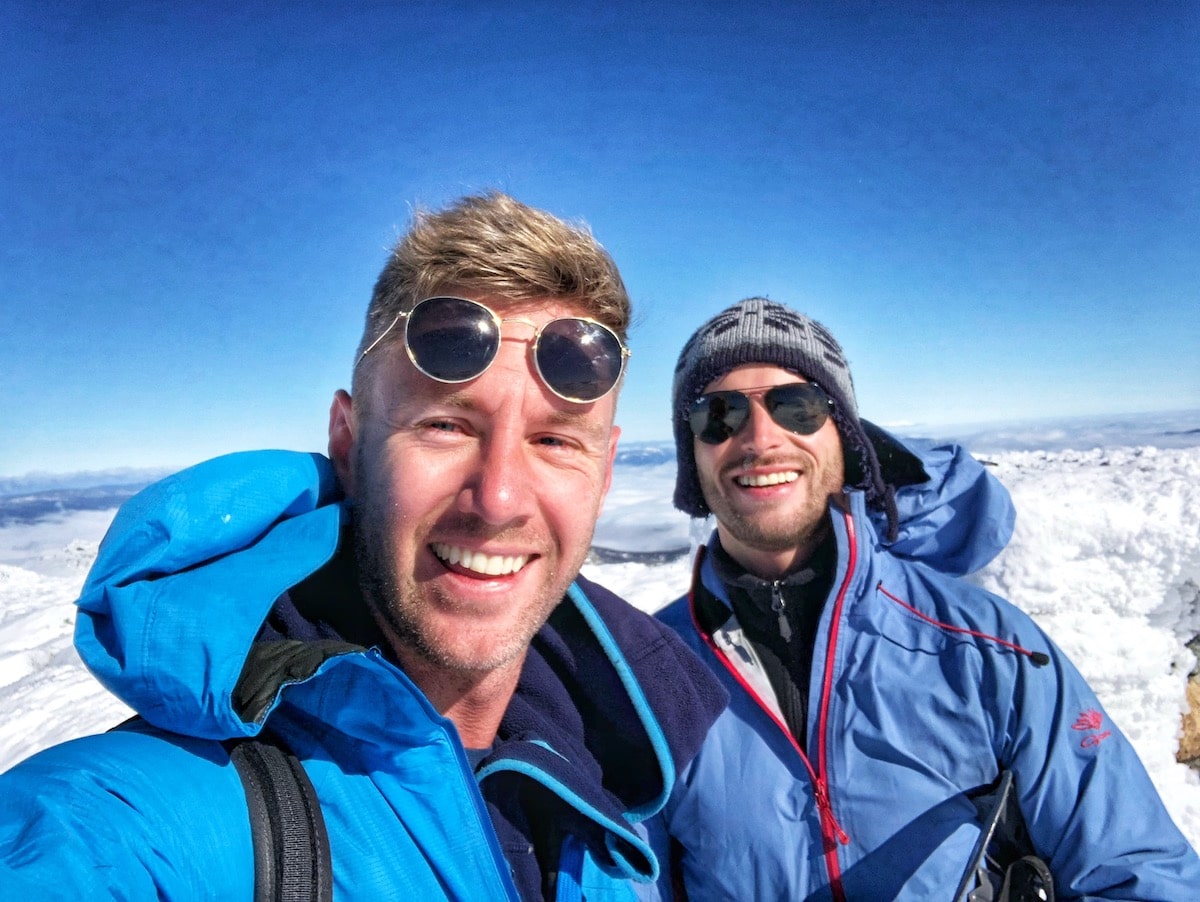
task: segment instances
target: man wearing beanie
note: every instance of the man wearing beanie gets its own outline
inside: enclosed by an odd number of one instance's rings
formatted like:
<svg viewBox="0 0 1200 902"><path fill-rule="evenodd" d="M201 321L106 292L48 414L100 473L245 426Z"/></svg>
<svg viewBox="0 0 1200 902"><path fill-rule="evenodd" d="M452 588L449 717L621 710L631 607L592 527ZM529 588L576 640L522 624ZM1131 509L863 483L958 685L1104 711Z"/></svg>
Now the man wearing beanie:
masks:
<svg viewBox="0 0 1200 902"><path fill-rule="evenodd" d="M991 561L1011 537L1014 515L1007 491L959 446L900 442L859 416L850 370L841 346L821 324L770 300L750 297L713 317L687 341L675 370L672 413L678 460L674 505L696 518L715 515L716 529L697 557L691 591L661 613L725 682L733 699L678 782L666 815L680 875L691 899L956 899L979 886L975 898L1054 898L1191 899L1200 887L1200 860L1169 817L1136 754L1062 651L1017 607L959 578ZM984 825L993 812L1002 816L990 844ZM986 844L992 864L975 867Z"/></svg>

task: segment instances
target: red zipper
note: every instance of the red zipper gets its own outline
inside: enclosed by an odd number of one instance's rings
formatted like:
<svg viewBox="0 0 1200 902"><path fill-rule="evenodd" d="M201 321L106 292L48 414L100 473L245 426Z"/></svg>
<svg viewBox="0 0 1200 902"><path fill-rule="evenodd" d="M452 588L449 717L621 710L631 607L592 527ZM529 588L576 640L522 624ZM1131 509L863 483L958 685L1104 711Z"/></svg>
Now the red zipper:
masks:
<svg viewBox="0 0 1200 902"><path fill-rule="evenodd" d="M834 817L828 784L828 764L827 753L829 744L828 729L829 714L835 667L835 655L840 629L841 614L857 564L857 543L853 519L848 512L843 512L849 554L845 577L838 591L831 617L821 695L821 705L818 720L818 765L822 779L822 788L827 816L827 823L823 818L822 829L825 839L825 858L833 898L839 902L844 902L845 897L837 851L837 843L848 844L850 839Z"/></svg>
<svg viewBox="0 0 1200 902"><path fill-rule="evenodd" d="M708 634L700 627L695 608L694 587L689 593L689 607L694 625L704 641L738 683L782 732L795 750L810 776L820 819L826 867L834 900L844 902L845 898L837 852L838 846L848 844L851 839L834 816L828 783L827 736L831 690L835 666L835 655L841 613L856 564L857 552L853 519L848 513L843 513L850 552L846 575L835 599L825 663L817 728L817 751L818 767L814 768L809 758L799 746L788 727L765 704ZM699 580L703 553L697 556L692 586Z"/></svg>

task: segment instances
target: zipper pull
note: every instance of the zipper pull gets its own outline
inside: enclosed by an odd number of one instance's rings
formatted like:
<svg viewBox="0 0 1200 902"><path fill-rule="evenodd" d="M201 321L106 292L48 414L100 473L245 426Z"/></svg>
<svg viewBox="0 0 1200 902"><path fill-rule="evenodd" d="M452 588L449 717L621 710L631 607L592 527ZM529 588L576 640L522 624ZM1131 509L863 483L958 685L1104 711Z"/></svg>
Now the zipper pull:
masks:
<svg viewBox="0 0 1200 902"><path fill-rule="evenodd" d="M780 587L780 581L777 580L772 583L772 601L771 605L772 609L778 616L778 625L780 633L785 642L790 640L792 634L792 630L785 611L786 603L782 595Z"/></svg>
<svg viewBox="0 0 1200 902"><path fill-rule="evenodd" d="M845 845L849 844L850 840L848 835L838 822L833 814L832 805L824 779L820 779L813 784L815 798L819 809L827 818L835 837L840 844Z"/></svg>

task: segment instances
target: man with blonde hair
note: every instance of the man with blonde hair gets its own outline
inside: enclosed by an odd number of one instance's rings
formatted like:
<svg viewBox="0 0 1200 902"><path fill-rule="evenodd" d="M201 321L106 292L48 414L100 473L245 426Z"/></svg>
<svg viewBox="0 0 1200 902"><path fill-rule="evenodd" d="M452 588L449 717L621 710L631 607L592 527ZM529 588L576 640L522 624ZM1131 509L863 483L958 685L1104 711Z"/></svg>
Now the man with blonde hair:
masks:
<svg viewBox="0 0 1200 902"><path fill-rule="evenodd" d="M147 489L119 511L82 592L75 645L93 672L142 716L132 726L46 750L0 777L0 883L16 898L51 889L65 898L242 898L272 895L271 873L246 810L251 797L231 762L230 741L269 732L310 782L320 816L313 859L328 861L316 897L526 899L652 895L659 869L642 822L656 813L726 698L719 686L667 628L578 576L610 480L618 433L612 421L625 363L629 300L614 262L586 231L500 194L488 194L417 215L378 279L355 361L352 393L336 392L329 419L329 456L260 451L212 460Z"/></svg>

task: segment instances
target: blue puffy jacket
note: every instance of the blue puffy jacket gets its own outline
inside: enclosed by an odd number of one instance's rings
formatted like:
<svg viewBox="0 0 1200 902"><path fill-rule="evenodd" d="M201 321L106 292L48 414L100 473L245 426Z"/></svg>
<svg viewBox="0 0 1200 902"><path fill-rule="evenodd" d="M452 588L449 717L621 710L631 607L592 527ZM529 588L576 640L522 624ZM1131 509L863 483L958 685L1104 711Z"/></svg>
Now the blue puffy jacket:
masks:
<svg viewBox="0 0 1200 902"><path fill-rule="evenodd" d="M250 899L254 872L247 806L239 777L219 740L257 734L266 724L301 758L320 798L331 845L335 897L383 899L508 899L540 897L542 874L534 844L557 849L558 897L613 899L655 894L658 866L641 823L661 808L674 779L725 702L721 686L667 627L580 579L534 640L494 749L473 773L453 725L436 712L415 685L376 648L346 638L370 626L338 550L346 520L332 469L321 455L256 452L217 459L167 479L131 499L115 517L78 602L77 649L99 679L143 716L145 723L49 748L0 776L0 882L6 898Z"/></svg>
<svg viewBox="0 0 1200 902"><path fill-rule="evenodd" d="M1074 667L1027 616L1004 600L954 577L986 564L1012 535L1013 511L1006 490L971 457L955 446L920 445L928 480L899 490L900 535L885 548L858 492L830 506L839 562L814 645L805 755L789 733L754 649L741 633L708 557L701 554L696 574L709 594L693 591L661 612L724 680L733 697L693 762L684 769L666 811L667 828L683 843L682 868L692 899L952 900L980 831L970 795L995 782L1002 768L1013 771L1021 809L1036 848L1052 869L1059 899L1085 898L1187 900L1200 898L1200 861L1167 813L1137 756ZM705 596L718 615L697 605Z"/></svg>

